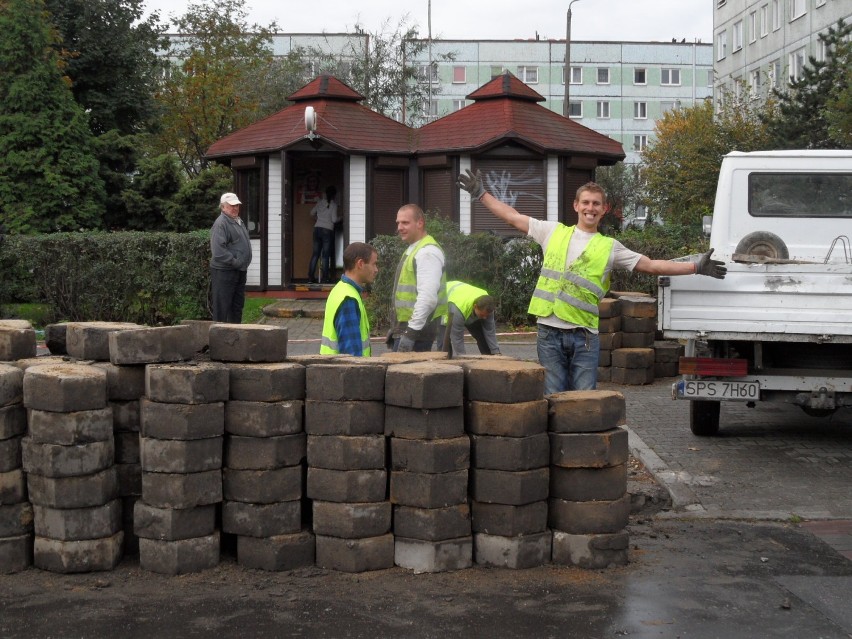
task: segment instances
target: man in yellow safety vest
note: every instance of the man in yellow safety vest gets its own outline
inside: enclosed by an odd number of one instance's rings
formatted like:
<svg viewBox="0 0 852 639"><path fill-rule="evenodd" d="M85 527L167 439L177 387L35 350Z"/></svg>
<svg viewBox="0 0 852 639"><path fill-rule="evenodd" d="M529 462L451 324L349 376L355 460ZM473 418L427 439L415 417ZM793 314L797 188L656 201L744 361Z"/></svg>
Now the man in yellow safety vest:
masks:
<svg viewBox="0 0 852 639"><path fill-rule="evenodd" d="M320 354L345 354L368 357L371 355L369 319L361 295L364 287L374 281L378 272L377 251L373 246L360 242L353 242L343 251L344 274L329 295L325 309Z"/></svg>
<svg viewBox="0 0 852 639"><path fill-rule="evenodd" d="M486 355L500 355L500 350L496 338L495 303L494 298L485 290L460 281L447 281L448 315L444 329L445 333L439 341L443 348L454 356L465 355L464 334L466 328L476 341L480 353Z"/></svg>

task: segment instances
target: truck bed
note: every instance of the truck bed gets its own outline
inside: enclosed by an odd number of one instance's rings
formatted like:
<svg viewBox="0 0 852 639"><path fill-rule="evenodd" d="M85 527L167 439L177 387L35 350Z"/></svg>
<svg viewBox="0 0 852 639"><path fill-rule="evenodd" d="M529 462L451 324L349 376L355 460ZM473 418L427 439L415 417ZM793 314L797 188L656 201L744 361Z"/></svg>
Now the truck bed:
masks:
<svg viewBox="0 0 852 639"><path fill-rule="evenodd" d="M842 263L820 264L757 264L727 263L728 273L724 280L698 276L661 277L658 294L658 324L666 338L680 339L745 340L832 343L852 343L852 265Z"/></svg>

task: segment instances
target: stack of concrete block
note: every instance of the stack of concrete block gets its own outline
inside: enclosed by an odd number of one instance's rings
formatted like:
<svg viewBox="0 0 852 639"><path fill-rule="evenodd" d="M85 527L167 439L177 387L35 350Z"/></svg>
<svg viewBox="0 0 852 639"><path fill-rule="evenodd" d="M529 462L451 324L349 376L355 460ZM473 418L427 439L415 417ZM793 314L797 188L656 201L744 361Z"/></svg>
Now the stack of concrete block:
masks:
<svg viewBox="0 0 852 639"><path fill-rule="evenodd" d="M637 347L631 348L624 348L616 349L612 353L611 382L626 385L640 385L652 383L654 379L654 349Z"/></svg>
<svg viewBox="0 0 852 639"><path fill-rule="evenodd" d="M11 362L21 359L36 357L37 352L36 334L29 321L7 319L0 321L0 362Z"/></svg>
<svg viewBox="0 0 852 639"><path fill-rule="evenodd" d="M209 351L209 329L215 323L208 320L182 320L181 325L190 327L190 348L195 354Z"/></svg>
<svg viewBox="0 0 852 639"><path fill-rule="evenodd" d="M66 340L66 335L67 323L55 323L44 326L44 343L52 356L58 356L67 355Z"/></svg>
<svg viewBox="0 0 852 639"><path fill-rule="evenodd" d="M627 490L628 433L619 426L625 422L625 402L622 394L612 391L574 391L547 396L549 404L549 432L551 444L551 467L549 523L553 531L553 562L589 568L604 568L610 565L622 565L627 563L628 534L625 529L630 511L630 500Z"/></svg>
<svg viewBox="0 0 852 639"><path fill-rule="evenodd" d="M216 505L222 501L222 459L224 428L224 403L229 397L229 371L226 365L212 362L170 364L150 364L146 366L145 395L140 404L142 493L134 509L134 530L139 539L140 564L143 569L170 575L201 571L219 564L220 536L216 524Z"/></svg>
<svg viewBox="0 0 852 639"><path fill-rule="evenodd" d="M655 341L653 345L654 353L654 372L655 378L673 377L679 375L679 359L684 353L684 346L675 341Z"/></svg>
<svg viewBox="0 0 852 639"><path fill-rule="evenodd" d="M27 497L26 480L22 467L21 444L27 428L26 411L22 403L24 373L20 368L0 363L0 574L7 574L23 570L32 564L33 530L32 508Z"/></svg>
<svg viewBox="0 0 852 639"><path fill-rule="evenodd" d="M303 514L305 438L303 426L303 399L305 395L305 367L294 363L231 363L230 368L230 400L225 407L226 460L223 476L224 487L223 532L237 535L237 561L242 566L272 571L288 570L314 564L315 544L313 533L305 528Z"/></svg>
<svg viewBox="0 0 852 639"><path fill-rule="evenodd" d="M313 529L316 536L316 562L318 566L345 572L362 572L393 567L394 543L391 527L392 508L387 496L386 444L383 432L382 402L385 394L385 366L350 361L333 360L308 366L306 373L307 495L312 501Z"/></svg>
<svg viewBox="0 0 852 639"><path fill-rule="evenodd" d="M140 325L134 323L93 321L91 322L71 322L64 324L65 330L65 348L68 356L77 360L88 361L110 361L110 351L109 336L112 332L144 328Z"/></svg>
<svg viewBox="0 0 852 639"><path fill-rule="evenodd" d="M657 298L645 295L624 295L619 298L621 309L622 348L651 348L655 339L657 314Z"/></svg>
<svg viewBox="0 0 852 639"><path fill-rule="evenodd" d="M603 382L610 381L611 352L621 347L621 332L622 328L621 311L621 305L618 299L608 297L601 300L598 305L599 319L599 331L600 357L598 367L598 381Z"/></svg>
<svg viewBox="0 0 852 639"><path fill-rule="evenodd" d="M463 371L460 367L440 363L421 362L406 364L388 366L385 391L385 433L390 436L391 464L390 497L394 507L395 563L416 573L449 571L471 567L473 559L473 548L468 501L468 490L470 459L470 441L464 431L463 397Z"/></svg>
<svg viewBox="0 0 852 639"><path fill-rule="evenodd" d="M27 478L29 498L32 503L35 535L34 565L45 570L64 573L112 570L121 559L123 539L121 501L118 497L117 475L114 466L114 445L112 412L107 400L107 377L105 371L86 365L69 363L28 367L24 375L23 391L24 405L29 411L29 433L23 442L23 463Z"/></svg>
<svg viewBox="0 0 852 639"><path fill-rule="evenodd" d="M547 505L549 478L549 443L547 433L547 405L543 397L544 369L536 363L485 358L464 363L467 420L466 427L472 438L471 497L472 501L475 559L477 564L518 569L542 565L551 561L551 534L547 527Z"/></svg>

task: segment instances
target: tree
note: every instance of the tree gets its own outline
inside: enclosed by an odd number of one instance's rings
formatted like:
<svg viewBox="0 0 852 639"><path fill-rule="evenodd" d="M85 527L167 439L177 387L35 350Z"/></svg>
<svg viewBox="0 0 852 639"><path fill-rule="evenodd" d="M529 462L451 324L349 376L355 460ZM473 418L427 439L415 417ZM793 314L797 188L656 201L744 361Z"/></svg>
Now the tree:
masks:
<svg viewBox="0 0 852 639"><path fill-rule="evenodd" d="M852 34L852 24L845 24L842 20L818 37L825 49L825 59L820 61L811 56L797 80L791 82L788 90L775 89L773 93L778 103L778 109L764 118L771 136L772 149L817 149L848 148L850 97L850 70L852 64L852 49L848 41Z"/></svg>
<svg viewBox="0 0 852 639"><path fill-rule="evenodd" d="M245 0L209 0L209 2L191 2L185 14L176 21L177 29L186 36L172 41L168 54L171 64L156 96L163 110L162 129L158 137L160 149L175 153L188 175L195 175L208 166L204 154L213 142L259 118L262 113L259 98L252 85L261 69L269 68L273 58L270 41L276 27L274 22L267 27L246 24Z"/></svg>
<svg viewBox="0 0 852 639"><path fill-rule="evenodd" d="M6 227L15 232L45 232L100 227L105 192L93 151L93 140L84 111L76 103L60 68L58 57L52 46L55 42L43 0L0 0L0 94L0 199Z"/></svg>
<svg viewBox="0 0 852 639"><path fill-rule="evenodd" d="M595 181L607 192L607 199L610 209L601 221L601 228L603 232L621 229L621 223L625 217L630 217L636 210L638 205L642 203L642 197L643 189L641 175L638 165L631 165L620 162L615 165L607 167L599 167L595 173Z"/></svg>

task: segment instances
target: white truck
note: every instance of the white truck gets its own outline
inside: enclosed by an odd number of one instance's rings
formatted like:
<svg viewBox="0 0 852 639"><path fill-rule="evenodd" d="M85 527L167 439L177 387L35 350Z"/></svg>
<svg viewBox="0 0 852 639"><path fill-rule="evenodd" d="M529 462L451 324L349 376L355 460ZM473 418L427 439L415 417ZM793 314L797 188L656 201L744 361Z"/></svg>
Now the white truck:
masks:
<svg viewBox="0 0 852 639"><path fill-rule="evenodd" d="M723 280L697 276L658 278L658 324L665 337L685 341L685 355L680 362L681 379L672 386L672 398L690 401L690 428L695 435L708 436L719 432L721 402L785 402L799 406L810 415L826 415L852 403L852 182L852 151L776 151L727 154L722 162L710 230L710 245L716 258L725 261L729 271Z"/></svg>

